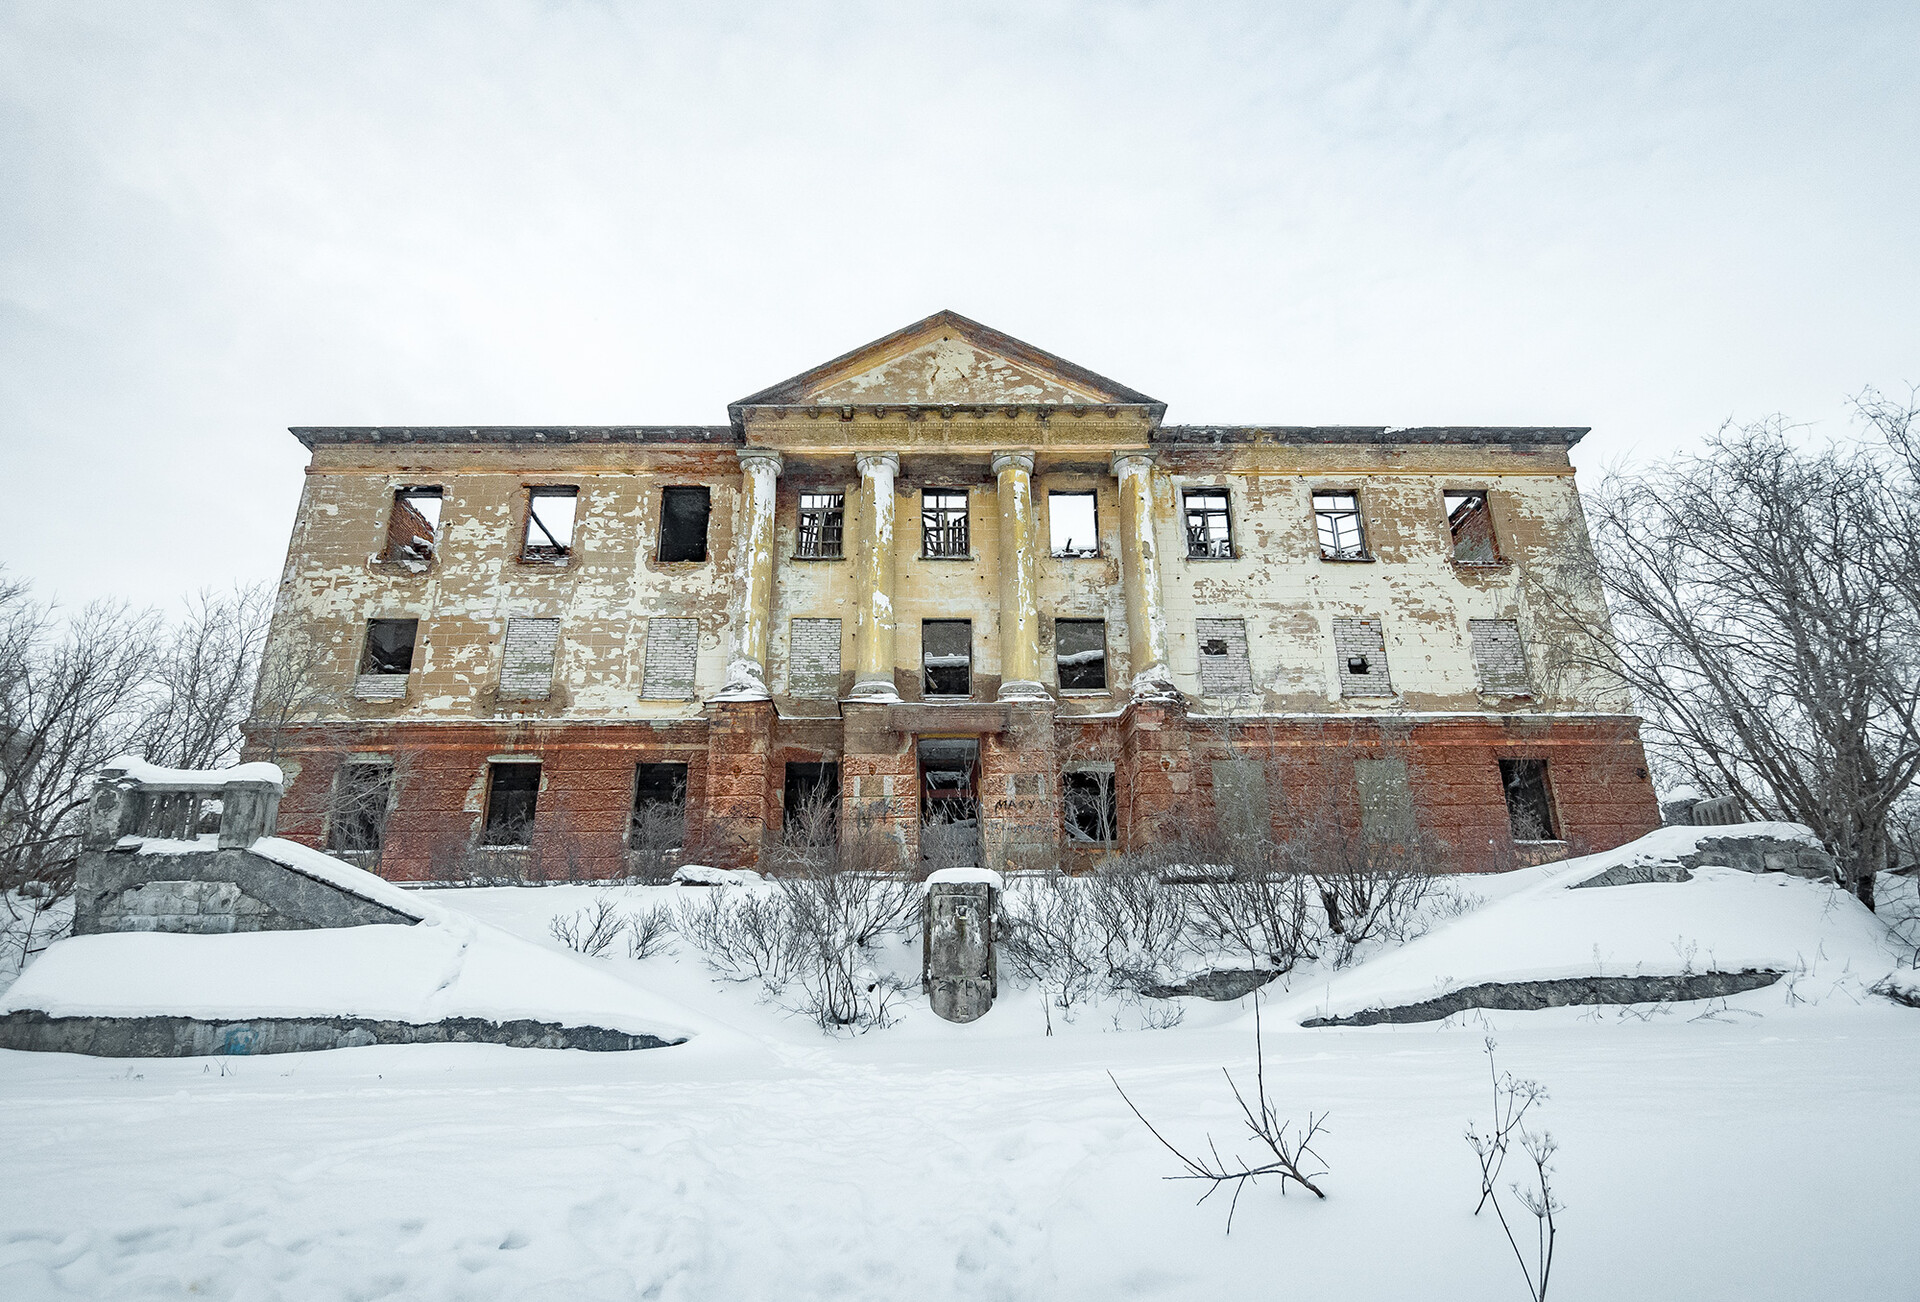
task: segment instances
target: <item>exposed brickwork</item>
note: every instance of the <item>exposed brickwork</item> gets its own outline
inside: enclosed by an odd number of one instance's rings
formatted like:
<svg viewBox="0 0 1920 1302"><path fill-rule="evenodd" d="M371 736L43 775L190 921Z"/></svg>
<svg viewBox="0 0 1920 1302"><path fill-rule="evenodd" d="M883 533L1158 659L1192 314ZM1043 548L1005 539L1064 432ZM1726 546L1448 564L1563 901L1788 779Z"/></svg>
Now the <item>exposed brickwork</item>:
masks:
<svg viewBox="0 0 1920 1302"><path fill-rule="evenodd" d="M1524 696L1530 693L1530 678L1516 620L1469 620L1473 656L1479 687L1484 694L1503 696Z"/></svg>
<svg viewBox="0 0 1920 1302"><path fill-rule="evenodd" d="M1199 678L1202 695L1217 697L1249 695L1253 688L1245 621L1237 618L1200 618L1195 621L1199 653Z"/></svg>
<svg viewBox="0 0 1920 1302"><path fill-rule="evenodd" d="M839 694L842 640L841 622L838 618L796 618L791 621L791 644L789 666L791 695L807 699L834 700Z"/></svg>
<svg viewBox="0 0 1920 1302"><path fill-rule="evenodd" d="M554 663L560 623L557 619L515 617L507 621L500 685L501 696L508 699L539 700L549 696L552 688Z"/></svg>
<svg viewBox="0 0 1920 1302"><path fill-rule="evenodd" d="M1337 673L1342 696L1392 696L1394 692L1390 676L1381 621L1376 618L1352 617L1336 617L1332 621ZM1355 666L1360 660L1365 662L1365 672L1357 672Z"/></svg>
<svg viewBox="0 0 1920 1302"><path fill-rule="evenodd" d="M694 694L698 646L698 620L691 618L657 616L648 620L644 672L641 694L643 699L674 700L691 698Z"/></svg>

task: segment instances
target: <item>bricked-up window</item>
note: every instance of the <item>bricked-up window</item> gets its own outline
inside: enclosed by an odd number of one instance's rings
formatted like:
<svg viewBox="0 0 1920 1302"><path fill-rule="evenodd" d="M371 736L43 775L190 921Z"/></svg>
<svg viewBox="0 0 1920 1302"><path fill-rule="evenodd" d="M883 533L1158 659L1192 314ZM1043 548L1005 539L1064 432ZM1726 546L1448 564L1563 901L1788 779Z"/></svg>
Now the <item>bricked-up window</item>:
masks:
<svg viewBox="0 0 1920 1302"><path fill-rule="evenodd" d="M1231 840L1242 844L1263 842L1271 839L1272 831L1266 767L1262 761L1249 759L1217 759L1212 761L1213 795L1216 828Z"/></svg>
<svg viewBox="0 0 1920 1302"><path fill-rule="evenodd" d="M836 839L840 793L840 766L837 761L820 762L788 762L785 767L785 780L783 796L783 830L789 840L801 840L814 844L829 843Z"/></svg>
<svg viewBox="0 0 1920 1302"><path fill-rule="evenodd" d="M482 842L489 846L524 846L530 844L537 804L542 766L537 762L497 762L490 764L487 802Z"/></svg>
<svg viewBox="0 0 1920 1302"><path fill-rule="evenodd" d="M1051 492L1048 496L1048 507L1051 555L1055 557L1090 557L1099 555L1095 493L1089 492Z"/></svg>
<svg viewBox="0 0 1920 1302"><path fill-rule="evenodd" d="M1460 565L1498 565L1502 563L1492 523L1487 492L1466 490L1443 492L1443 502L1447 514L1453 549L1453 561Z"/></svg>
<svg viewBox="0 0 1920 1302"><path fill-rule="evenodd" d="M568 557L572 553L579 488L575 486L536 486L529 489L529 513L522 557L531 560L556 560Z"/></svg>
<svg viewBox="0 0 1920 1302"><path fill-rule="evenodd" d="M702 486L677 486L663 488L661 537L658 558L660 562L704 562L707 558L708 545L707 538L711 505L709 488Z"/></svg>
<svg viewBox="0 0 1920 1302"><path fill-rule="evenodd" d="M694 695L698 645L698 622L695 618L672 617L653 617L648 620L641 695L645 699L686 700Z"/></svg>
<svg viewBox="0 0 1920 1302"><path fill-rule="evenodd" d="M413 486L400 488L395 491L383 559L413 567L424 567L432 562L443 498L443 489L438 486Z"/></svg>
<svg viewBox="0 0 1920 1302"><path fill-rule="evenodd" d="M789 668L790 692L795 697L812 700L835 700L838 695L841 671L842 634L840 620L827 618L796 618L791 621Z"/></svg>
<svg viewBox="0 0 1920 1302"><path fill-rule="evenodd" d="M1333 632L1340 690L1343 696L1394 696L1385 653L1382 620L1369 617L1336 617L1333 621Z"/></svg>
<svg viewBox="0 0 1920 1302"><path fill-rule="evenodd" d="M1406 760L1398 756L1379 759L1355 760L1355 775L1360 799L1363 842L1374 845L1404 843L1414 836L1415 819Z"/></svg>
<svg viewBox="0 0 1920 1302"><path fill-rule="evenodd" d="M971 622L963 620L928 620L922 624L923 691L925 695L965 696L971 694Z"/></svg>
<svg viewBox="0 0 1920 1302"><path fill-rule="evenodd" d="M801 493L800 500L795 553L798 557L812 559L843 559L844 510L844 493Z"/></svg>
<svg viewBox="0 0 1920 1302"><path fill-rule="evenodd" d="M559 624L559 619L515 617L508 620L504 645L500 689L502 697L523 700L545 700L551 693Z"/></svg>
<svg viewBox="0 0 1920 1302"><path fill-rule="evenodd" d="M1501 696L1526 696L1531 694L1530 677L1516 621L1511 620L1469 620L1473 656L1479 690L1485 694Z"/></svg>
<svg viewBox="0 0 1920 1302"><path fill-rule="evenodd" d="M418 621L414 619L373 619L368 621L366 641L359 673L363 675L406 675L410 672L415 650Z"/></svg>
<svg viewBox="0 0 1920 1302"><path fill-rule="evenodd" d="M1364 528L1357 493L1349 491L1323 491L1311 495L1322 559L1332 560L1365 560L1370 558L1366 549Z"/></svg>
<svg viewBox="0 0 1920 1302"><path fill-rule="evenodd" d="M1203 696L1233 696L1250 694L1253 687L1244 619L1203 618L1196 620L1200 685Z"/></svg>
<svg viewBox="0 0 1920 1302"><path fill-rule="evenodd" d="M1107 688L1106 634L1104 620L1057 619L1055 623L1056 662L1059 688L1064 691L1099 691Z"/></svg>
<svg viewBox="0 0 1920 1302"><path fill-rule="evenodd" d="M1186 489L1183 495L1188 558L1231 558L1235 555L1232 541L1229 497L1227 489Z"/></svg>
<svg viewBox="0 0 1920 1302"><path fill-rule="evenodd" d="M1063 774L1063 792L1065 827L1070 842L1077 844L1108 844L1116 840L1117 806L1113 773L1104 771L1069 771Z"/></svg>
<svg viewBox="0 0 1920 1302"><path fill-rule="evenodd" d="M342 764L337 771L328 823L328 849L337 853L377 853L381 849L393 788L393 770L391 764L381 761L356 761Z"/></svg>
<svg viewBox="0 0 1920 1302"><path fill-rule="evenodd" d="M1549 841L1558 839L1553 814L1546 760L1537 759L1501 759L1499 764L1513 838L1517 841Z"/></svg>
<svg viewBox="0 0 1920 1302"><path fill-rule="evenodd" d="M970 554L968 523L968 496L964 489L927 488L922 493L923 555L930 558L967 558Z"/></svg>
<svg viewBox="0 0 1920 1302"><path fill-rule="evenodd" d="M687 775L687 766L683 763L638 763L636 769L633 803L629 825L629 845L635 849L679 846L684 839Z"/></svg>

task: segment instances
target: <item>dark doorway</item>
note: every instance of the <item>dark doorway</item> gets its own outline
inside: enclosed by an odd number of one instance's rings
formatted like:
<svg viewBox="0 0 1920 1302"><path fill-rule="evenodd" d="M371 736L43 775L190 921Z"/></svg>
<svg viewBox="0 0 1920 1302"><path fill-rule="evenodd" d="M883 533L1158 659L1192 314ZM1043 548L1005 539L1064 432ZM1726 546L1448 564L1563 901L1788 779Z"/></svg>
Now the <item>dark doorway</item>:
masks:
<svg viewBox="0 0 1920 1302"><path fill-rule="evenodd" d="M921 797L921 856L923 865L931 869L981 865L980 814L978 795L978 740L970 738L922 739L918 744Z"/></svg>
<svg viewBox="0 0 1920 1302"><path fill-rule="evenodd" d="M837 842L837 823L840 799L840 765L836 762L787 762L785 770L783 816L784 834L789 843L829 846Z"/></svg>
<svg viewBox="0 0 1920 1302"><path fill-rule="evenodd" d="M482 843L491 846L525 846L530 844L540 784L542 765L536 762L495 762L490 765L489 788Z"/></svg>

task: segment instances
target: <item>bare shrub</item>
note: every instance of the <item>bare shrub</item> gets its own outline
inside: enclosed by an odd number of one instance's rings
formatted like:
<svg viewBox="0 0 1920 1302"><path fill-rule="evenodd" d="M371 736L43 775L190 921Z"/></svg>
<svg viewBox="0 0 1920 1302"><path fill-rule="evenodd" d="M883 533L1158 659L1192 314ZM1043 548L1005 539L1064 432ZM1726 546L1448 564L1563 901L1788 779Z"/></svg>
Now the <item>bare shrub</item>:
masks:
<svg viewBox="0 0 1920 1302"><path fill-rule="evenodd" d="M1564 1209L1551 1188L1552 1158L1558 1147L1549 1133L1528 1131L1522 1122L1529 1109L1547 1099L1547 1089L1536 1081L1499 1072L1495 1058L1496 1041L1489 1037L1485 1043L1493 1095L1493 1119L1489 1130L1481 1133L1471 1121L1464 1134L1480 1165L1480 1195L1473 1214L1491 1205L1514 1253L1532 1302L1546 1302L1557 1230L1556 1215ZM1531 1183L1511 1182L1508 1190L1536 1220L1536 1236L1531 1255L1524 1249L1522 1239L1508 1219L1498 1186L1508 1152L1516 1140L1533 1166Z"/></svg>
<svg viewBox="0 0 1920 1302"><path fill-rule="evenodd" d="M1013 971L1042 990L1051 1035L1051 1010L1057 1008L1070 1017L1074 1008L1105 988L1108 972L1102 959L1086 896L1067 875L1056 871L1009 880L1001 898L1000 954Z"/></svg>
<svg viewBox="0 0 1920 1302"><path fill-rule="evenodd" d="M571 915L557 915L550 920L549 929L554 938L576 951L590 957L603 957L612 946L632 926L633 918L617 907L612 899L603 896L592 904Z"/></svg>
<svg viewBox="0 0 1920 1302"><path fill-rule="evenodd" d="M1224 882L1196 885L1190 892L1196 931L1233 950L1244 952L1253 965L1284 973L1316 957L1326 934L1313 879L1306 874L1258 863Z"/></svg>
<svg viewBox="0 0 1920 1302"><path fill-rule="evenodd" d="M1148 854L1112 855L1093 875L1073 883L1087 895L1090 919L1104 967L1114 985L1137 989L1171 972L1188 936L1188 896L1185 888L1164 882L1159 865Z"/></svg>
<svg viewBox="0 0 1920 1302"><path fill-rule="evenodd" d="M674 911L674 929L700 950L709 967L724 979L737 982L758 981L776 995L791 982L801 950L790 911L783 896L748 888L726 887L711 889L701 900L680 903Z"/></svg>
<svg viewBox="0 0 1920 1302"><path fill-rule="evenodd" d="M684 806L677 807L663 803L652 803L637 809L630 815L627 846L628 873L633 880L649 884L664 884L670 881L680 859L686 819Z"/></svg>
<svg viewBox="0 0 1920 1302"><path fill-rule="evenodd" d="M631 914L628 921L627 940L628 955L632 960L643 960L665 952L676 932L675 914L668 907L656 904Z"/></svg>

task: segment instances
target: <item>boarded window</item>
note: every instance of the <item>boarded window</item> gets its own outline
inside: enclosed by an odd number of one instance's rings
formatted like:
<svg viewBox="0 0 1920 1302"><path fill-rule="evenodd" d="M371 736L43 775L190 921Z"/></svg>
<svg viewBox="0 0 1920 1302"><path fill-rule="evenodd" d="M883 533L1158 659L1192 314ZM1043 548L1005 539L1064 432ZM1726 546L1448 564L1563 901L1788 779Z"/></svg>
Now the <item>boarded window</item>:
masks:
<svg viewBox="0 0 1920 1302"><path fill-rule="evenodd" d="M1363 840L1369 844L1404 844L1412 838L1415 828L1414 813L1406 760L1400 757L1355 761L1355 775L1360 801Z"/></svg>
<svg viewBox="0 0 1920 1302"><path fill-rule="evenodd" d="M1394 691L1389 674L1384 646L1383 625L1381 619L1364 617L1336 617L1333 621L1333 632L1341 696L1392 696Z"/></svg>
<svg viewBox="0 0 1920 1302"><path fill-rule="evenodd" d="M648 620L641 696L645 699L685 700L694 696L698 646L698 620L691 618L655 617Z"/></svg>
<svg viewBox="0 0 1920 1302"><path fill-rule="evenodd" d="M783 830L790 841L816 845L832 844L837 838L838 816L840 797L840 767L838 762L790 762L786 764L783 798Z"/></svg>
<svg viewBox="0 0 1920 1302"><path fill-rule="evenodd" d="M795 553L797 557L815 559L841 559L843 555L844 513L844 495L840 493L802 493L800 497Z"/></svg>
<svg viewBox="0 0 1920 1302"><path fill-rule="evenodd" d="M395 491L383 559L413 568L423 568L432 562L444 492L440 486L401 487Z"/></svg>
<svg viewBox="0 0 1920 1302"><path fill-rule="evenodd" d="M337 853L377 853L381 848L393 790L393 768L388 762L345 762L337 772L328 826L328 848Z"/></svg>
<svg viewBox="0 0 1920 1302"><path fill-rule="evenodd" d="M969 556L968 507L967 492L959 489L929 489L923 490L923 555L932 558L965 558Z"/></svg>
<svg viewBox="0 0 1920 1302"><path fill-rule="evenodd" d="M795 618L790 623L790 694L803 699L833 700L838 698L841 671L842 636L840 620L824 618Z"/></svg>
<svg viewBox="0 0 1920 1302"><path fill-rule="evenodd" d="M1245 759L1213 760L1212 768L1215 814L1217 829L1231 841L1243 844L1271 839L1272 833L1266 767L1261 761Z"/></svg>
<svg viewBox="0 0 1920 1302"><path fill-rule="evenodd" d="M1511 620L1469 620L1473 656L1479 690L1489 695L1508 696L1525 696L1531 693L1529 673L1516 622Z"/></svg>
<svg viewBox="0 0 1920 1302"><path fill-rule="evenodd" d="M1455 563L1463 565L1497 565L1501 563L1490 514L1488 494L1483 491L1448 491L1443 494L1443 503L1447 513Z"/></svg>
<svg viewBox="0 0 1920 1302"><path fill-rule="evenodd" d="M1312 500L1322 558L1330 560L1368 560L1363 523L1357 493L1346 491L1327 491L1313 493Z"/></svg>
<svg viewBox="0 0 1920 1302"><path fill-rule="evenodd" d="M559 620L552 618L516 618L507 621L500 687L502 696L509 699L532 700L546 699L551 693Z"/></svg>
<svg viewBox="0 0 1920 1302"><path fill-rule="evenodd" d="M1058 687L1063 691L1102 691L1108 687L1105 624L1100 620L1059 619L1055 621L1055 638Z"/></svg>
<svg viewBox="0 0 1920 1302"><path fill-rule="evenodd" d="M360 669L361 675L407 675L410 671L415 648L418 621L414 619L373 619L368 622L366 642Z"/></svg>
<svg viewBox="0 0 1920 1302"><path fill-rule="evenodd" d="M638 763L636 767L634 794L629 826L629 848L642 851L663 851L680 845L684 839L687 774L685 763Z"/></svg>
<svg viewBox="0 0 1920 1302"><path fill-rule="evenodd" d="M529 513L522 558L532 560L559 560L572 553L579 488L575 486L538 486L529 489Z"/></svg>
<svg viewBox="0 0 1920 1302"><path fill-rule="evenodd" d="M1116 841L1117 807L1113 774L1105 771L1068 771L1063 776L1063 794L1066 831L1070 842L1104 844Z"/></svg>
<svg viewBox="0 0 1920 1302"><path fill-rule="evenodd" d="M537 762L497 762L490 765L487 805L484 824L483 843L490 846L524 846L530 844L538 797L542 765Z"/></svg>
<svg viewBox="0 0 1920 1302"><path fill-rule="evenodd" d="M1557 839L1546 761L1538 759L1501 759L1499 765L1509 814L1512 835L1515 841L1548 841Z"/></svg>
<svg viewBox="0 0 1920 1302"><path fill-rule="evenodd" d="M1224 489L1191 489L1184 492L1185 524L1188 556L1194 558L1231 558L1234 554L1232 542L1228 491Z"/></svg>
<svg viewBox="0 0 1920 1302"><path fill-rule="evenodd" d="M1089 557L1098 555L1096 499L1094 492L1053 492L1048 495L1048 506L1051 556L1059 557Z"/></svg>
<svg viewBox="0 0 1920 1302"><path fill-rule="evenodd" d="M1196 621L1200 685L1202 696L1234 696L1251 694L1253 687L1244 619L1201 618Z"/></svg>
<svg viewBox="0 0 1920 1302"><path fill-rule="evenodd" d="M923 622L923 690L926 695L965 696L971 694L971 622L962 620L931 620Z"/></svg>
<svg viewBox="0 0 1920 1302"><path fill-rule="evenodd" d="M710 511L710 490L705 486L665 487L662 492L662 515L661 538L658 558L660 562L704 562L707 558L708 544L707 540Z"/></svg>

